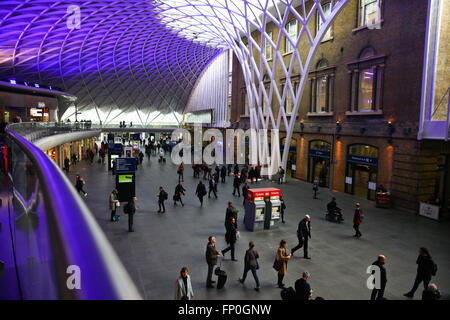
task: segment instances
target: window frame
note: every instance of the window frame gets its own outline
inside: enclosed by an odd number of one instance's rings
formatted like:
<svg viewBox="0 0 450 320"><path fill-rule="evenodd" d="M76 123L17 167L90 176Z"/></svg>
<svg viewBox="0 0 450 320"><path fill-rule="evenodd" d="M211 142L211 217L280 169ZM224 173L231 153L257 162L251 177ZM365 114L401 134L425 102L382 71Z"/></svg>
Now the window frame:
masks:
<svg viewBox="0 0 450 320"><path fill-rule="evenodd" d="M333 39L333 24L331 24L321 41L321 42L325 42ZM316 15L316 35L323 23L319 12L317 12ZM329 15L331 12L331 1L323 4L321 4L322 8L322 9L324 12L325 14L324 6L329 5ZM326 15L325 19L327 17Z"/></svg>
<svg viewBox="0 0 450 320"><path fill-rule="evenodd" d="M329 66L326 59L321 59L316 65L316 69L310 72L308 77L310 82L310 102L309 111L306 116L332 116L334 113L334 87L336 66ZM318 112L318 90L319 88L318 83L322 78L326 77L325 94L326 107L326 111Z"/></svg>
<svg viewBox="0 0 450 320"><path fill-rule="evenodd" d="M267 39L265 36L263 43L264 41L264 49L263 54L265 59L268 61L272 60L273 47L270 44L267 40ZM270 31L266 33L270 36L271 41L273 38L273 33L274 32ZM270 57L267 57L267 48L270 48Z"/></svg>
<svg viewBox="0 0 450 320"><path fill-rule="evenodd" d="M372 0L373 2L366 4L363 5L363 1L366 1L364 0L358 0L357 15L357 28L352 31L356 31L362 29L367 28L368 24L366 20L366 10L367 6L368 6L375 3L376 5L378 4L378 0ZM381 23L384 21L383 18L383 1L379 0L380 2L380 19L379 21L375 21L375 23Z"/></svg>
<svg viewBox="0 0 450 320"><path fill-rule="evenodd" d="M286 24L286 32L288 35L289 36L285 37L285 54L289 54L293 52L294 51L294 47L291 44L288 39L292 39L291 37L292 35L290 31L291 30L290 26L288 31L288 26L295 24L295 40L292 42L296 42L298 35L298 21L295 19L290 21ZM289 45L291 48L291 50L289 52L287 49Z"/></svg>

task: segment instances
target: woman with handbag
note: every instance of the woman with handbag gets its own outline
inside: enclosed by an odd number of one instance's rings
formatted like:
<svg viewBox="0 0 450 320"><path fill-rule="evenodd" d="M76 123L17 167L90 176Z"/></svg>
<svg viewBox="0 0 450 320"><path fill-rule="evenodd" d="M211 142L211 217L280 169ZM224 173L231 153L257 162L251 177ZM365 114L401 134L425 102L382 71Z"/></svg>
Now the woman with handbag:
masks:
<svg viewBox="0 0 450 320"><path fill-rule="evenodd" d="M239 279L239 283L243 284L246 278L248 272L250 269L252 273L256 283L255 291L259 291L260 287L259 279L257 275L256 270L259 269L259 265L257 260L259 257L259 255L255 248L254 249L255 245L253 241L252 240L249 244L249 248L246 252L244 260L244 270L243 277Z"/></svg>
<svg viewBox="0 0 450 320"><path fill-rule="evenodd" d="M277 252L277 256L274 263L274 269L278 271L278 287L280 288L284 288L285 286L282 282L285 275L287 271L287 261L291 258L291 254L286 255L286 247L287 243L286 240L281 240L279 248Z"/></svg>
<svg viewBox="0 0 450 320"><path fill-rule="evenodd" d="M176 186L175 191L173 198L174 202L174 205L176 205L177 200L178 202L179 200L183 207L184 205L182 201L181 196L181 195L185 195L184 192L187 189L184 189L181 182L178 182L180 183Z"/></svg>

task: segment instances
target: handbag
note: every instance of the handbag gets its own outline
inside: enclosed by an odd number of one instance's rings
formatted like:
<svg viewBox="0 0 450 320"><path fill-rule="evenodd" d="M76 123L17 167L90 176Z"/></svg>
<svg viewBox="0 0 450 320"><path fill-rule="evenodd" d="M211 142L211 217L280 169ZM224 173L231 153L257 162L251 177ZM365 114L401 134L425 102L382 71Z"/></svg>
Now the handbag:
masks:
<svg viewBox="0 0 450 320"><path fill-rule="evenodd" d="M236 237L237 239L240 238L240 232L238 231L236 231Z"/></svg>
<svg viewBox="0 0 450 320"><path fill-rule="evenodd" d="M278 257L276 257L274 262L273 267L276 271L280 271L282 268L283 263L282 260L279 260Z"/></svg>
<svg viewBox="0 0 450 320"><path fill-rule="evenodd" d="M116 202L116 207L120 207L120 202Z"/></svg>

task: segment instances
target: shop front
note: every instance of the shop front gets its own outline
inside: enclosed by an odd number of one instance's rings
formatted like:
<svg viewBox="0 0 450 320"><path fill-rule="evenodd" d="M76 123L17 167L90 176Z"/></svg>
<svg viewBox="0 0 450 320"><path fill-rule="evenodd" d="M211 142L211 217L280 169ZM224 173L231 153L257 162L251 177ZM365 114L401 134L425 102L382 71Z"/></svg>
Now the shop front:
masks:
<svg viewBox="0 0 450 320"><path fill-rule="evenodd" d="M347 154L345 186L345 192L363 198L371 200L375 200L377 186L378 164L378 157L379 155L378 148L370 145L362 144L354 144L348 146Z"/></svg>
<svg viewBox="0 0 450 320"><path fill-rule="evenodd" d="M329 187L330 177L330 169L331 147L331 143L321 140L313 140L309 142L308 155L308 172L307 181L311 183L318 179L320 187Z"/></svg>

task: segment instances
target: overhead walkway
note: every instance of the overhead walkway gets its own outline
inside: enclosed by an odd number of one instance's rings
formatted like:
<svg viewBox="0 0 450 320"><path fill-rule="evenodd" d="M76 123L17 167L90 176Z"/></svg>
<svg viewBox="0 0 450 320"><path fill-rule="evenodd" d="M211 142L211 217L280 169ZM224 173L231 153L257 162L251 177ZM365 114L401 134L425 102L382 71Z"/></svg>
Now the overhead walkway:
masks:
<svg viewBox="0 0 450 320"><path fill-rule="evenodd" d="M3 150L7 150L1 158L1 195L0 220L1 224L0 235L0 299L141 299L140 294L88 208L81 199L68 179L51 159L23 136L28 136L31 140L66 131L55 125L54 132L46 128L39 129L28 124L17 124L9 127L3 137Z"/></svg>

